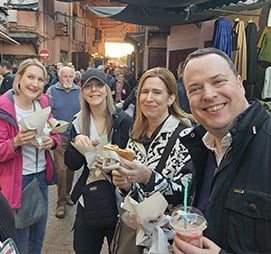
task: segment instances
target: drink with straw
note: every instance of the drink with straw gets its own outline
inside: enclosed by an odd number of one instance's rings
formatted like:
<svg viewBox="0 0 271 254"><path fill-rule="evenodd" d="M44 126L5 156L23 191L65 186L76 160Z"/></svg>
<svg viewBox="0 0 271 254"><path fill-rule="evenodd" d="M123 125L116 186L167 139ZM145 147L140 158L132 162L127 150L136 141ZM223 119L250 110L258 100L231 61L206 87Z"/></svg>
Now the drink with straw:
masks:
<svg viewBox="0 0 271 254"><path fill-rule="evenodd" d="M171 216L170 224L174 231L179 233L181 239L195 246L202 248L202 234L203 230L207 228L207 222L202 213L196 208L188 206L185 211L184 207L182 207L176 210L172 213L172 218Z"/></svg>
<svg viewBox="0 0 271 254"><path fill-rule="evenodd" d="M202 234L203 230L207 227L207 222L200 210L194 207L188 206L187 207L188 193L188 178L185 178L184 189L184 206L179 209L175 210L172 214L172 219L171 217L170 223L173 229L180 234L181 239L189 243L198 247L202 248Z"/></svg>

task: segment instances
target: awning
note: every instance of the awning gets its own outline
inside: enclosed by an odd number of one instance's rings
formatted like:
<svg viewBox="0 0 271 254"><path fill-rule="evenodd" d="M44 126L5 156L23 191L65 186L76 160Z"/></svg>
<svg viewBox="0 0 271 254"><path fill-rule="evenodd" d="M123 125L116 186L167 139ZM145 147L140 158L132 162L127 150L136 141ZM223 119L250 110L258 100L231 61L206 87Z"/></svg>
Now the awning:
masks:
<svg viewBox="0 0 271 254"><path fill-rule="evenodd" d="M121 0L120 3L127 3L126 6L115 7L107 6L100 7L87 5L85 6L88 10L97 15L128 23L152 26L164 26L197 23L218 18L220 16L225 16L247 10L259 9L270 4L271 0L262 1L264 0L253 1L249 0L248 1L228 0L186 0L182 1L178 0L139 0L135 1L129 0ZM167 2L168 6L164 7Z"/></svg>
<svg viewBox="0 0 271 254"><path fill-rule="evenodd" d="M1 30L0 32L0 40L4 41L8 43L18 45L16 46L20 45L20 43L13 39L9 36L3 32Z"/></svg>
<svg viewBox="0 0 271 254"><path fill-rule="evenodd" d="M31 10L38 10L39 8L39 0L11 0L9 1L8 2L8 6L14 9L18 9Z"/></svg>
<svg viewBox="0 0 271 254"><path fill-rule="evenodd" d="M207 9L217 7L234 3L238 3L240 0L147 0L149 1L143 0L135 0L137 1L131 0L117 0L117 2L129 4L132 4L145 7L155 7L164 8L181 7L185 8L189 6L190 5L196 5L200 8L202 9L207 8ZM244 2L247 0L242 0Z"/></svg>
<svg viewBox="0 0 271 254"><path fill-rule="evenodd" d="M30 43L34 46L36 53L38 52L38 46L39 34L30 32L26 33L27 32L11 32L10 35L13 39L14 38L21 43L21 45L25 44Z"/></svg>

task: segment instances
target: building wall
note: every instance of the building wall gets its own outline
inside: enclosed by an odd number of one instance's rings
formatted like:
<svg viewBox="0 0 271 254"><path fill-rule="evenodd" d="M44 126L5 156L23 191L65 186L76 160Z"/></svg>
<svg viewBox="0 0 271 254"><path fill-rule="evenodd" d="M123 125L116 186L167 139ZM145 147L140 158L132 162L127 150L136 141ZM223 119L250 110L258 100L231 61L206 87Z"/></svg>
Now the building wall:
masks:
<svg viewBox="0 0 271 254"><path fill-rule="evenodd" d="M169 66L169 53L170 51L186 49L193 48L200 48L204 47L204 42L212 40L214 21L208 21L202 23L198 26L194 24L184 25L172 26L170 31L170 35L168 36L167 45L167 66Z"/></svg>

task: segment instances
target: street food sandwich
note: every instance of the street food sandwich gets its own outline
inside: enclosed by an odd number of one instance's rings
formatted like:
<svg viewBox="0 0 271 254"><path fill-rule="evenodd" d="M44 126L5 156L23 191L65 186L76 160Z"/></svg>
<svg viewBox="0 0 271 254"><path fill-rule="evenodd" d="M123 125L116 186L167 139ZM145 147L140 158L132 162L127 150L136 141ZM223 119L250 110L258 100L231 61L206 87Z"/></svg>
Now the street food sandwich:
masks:
<svg viewBox="0 0 271 254"><path fill-rule="evenodd" d="M127 148L123 149L121 149L118 145L108 144L103 146L104 150L106 150L115 151L117 154L126 159L132 161L135 157L134 151L131 151L133 150Z"/></svg>

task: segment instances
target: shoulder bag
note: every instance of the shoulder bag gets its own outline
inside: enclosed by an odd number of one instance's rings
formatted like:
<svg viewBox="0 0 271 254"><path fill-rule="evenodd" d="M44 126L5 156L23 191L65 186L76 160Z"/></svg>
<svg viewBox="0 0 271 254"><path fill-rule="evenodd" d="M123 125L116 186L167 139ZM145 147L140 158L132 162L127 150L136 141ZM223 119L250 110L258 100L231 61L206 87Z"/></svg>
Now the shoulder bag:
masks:
<svg viewBox="0 0 271 254"><path fill-rule="evenodd" d="M24 187L22 194L22 197L21 208L13 210L14 217L15 221L15 227L21 229L31 225L38 221L41 217L45 215L46 211L46 209L43 195L40 189L38 180L35 176L32 181Z"/></svg>
<svg viewBox="0 0 271 254"><path fill-rule="evenodd" d="M143 254L144 248L144 247L136 245L136 230L133 229L126 225L121 219L121 214L120 214L115 230L113 238L110 245L110 250L111 254L125 254L129 253L136 254ZM167 159L172 149L179 134L185 127L180 123L171 136L164 150L162 155L156 168L156 172L161 172L165 165Z"/></svg>

